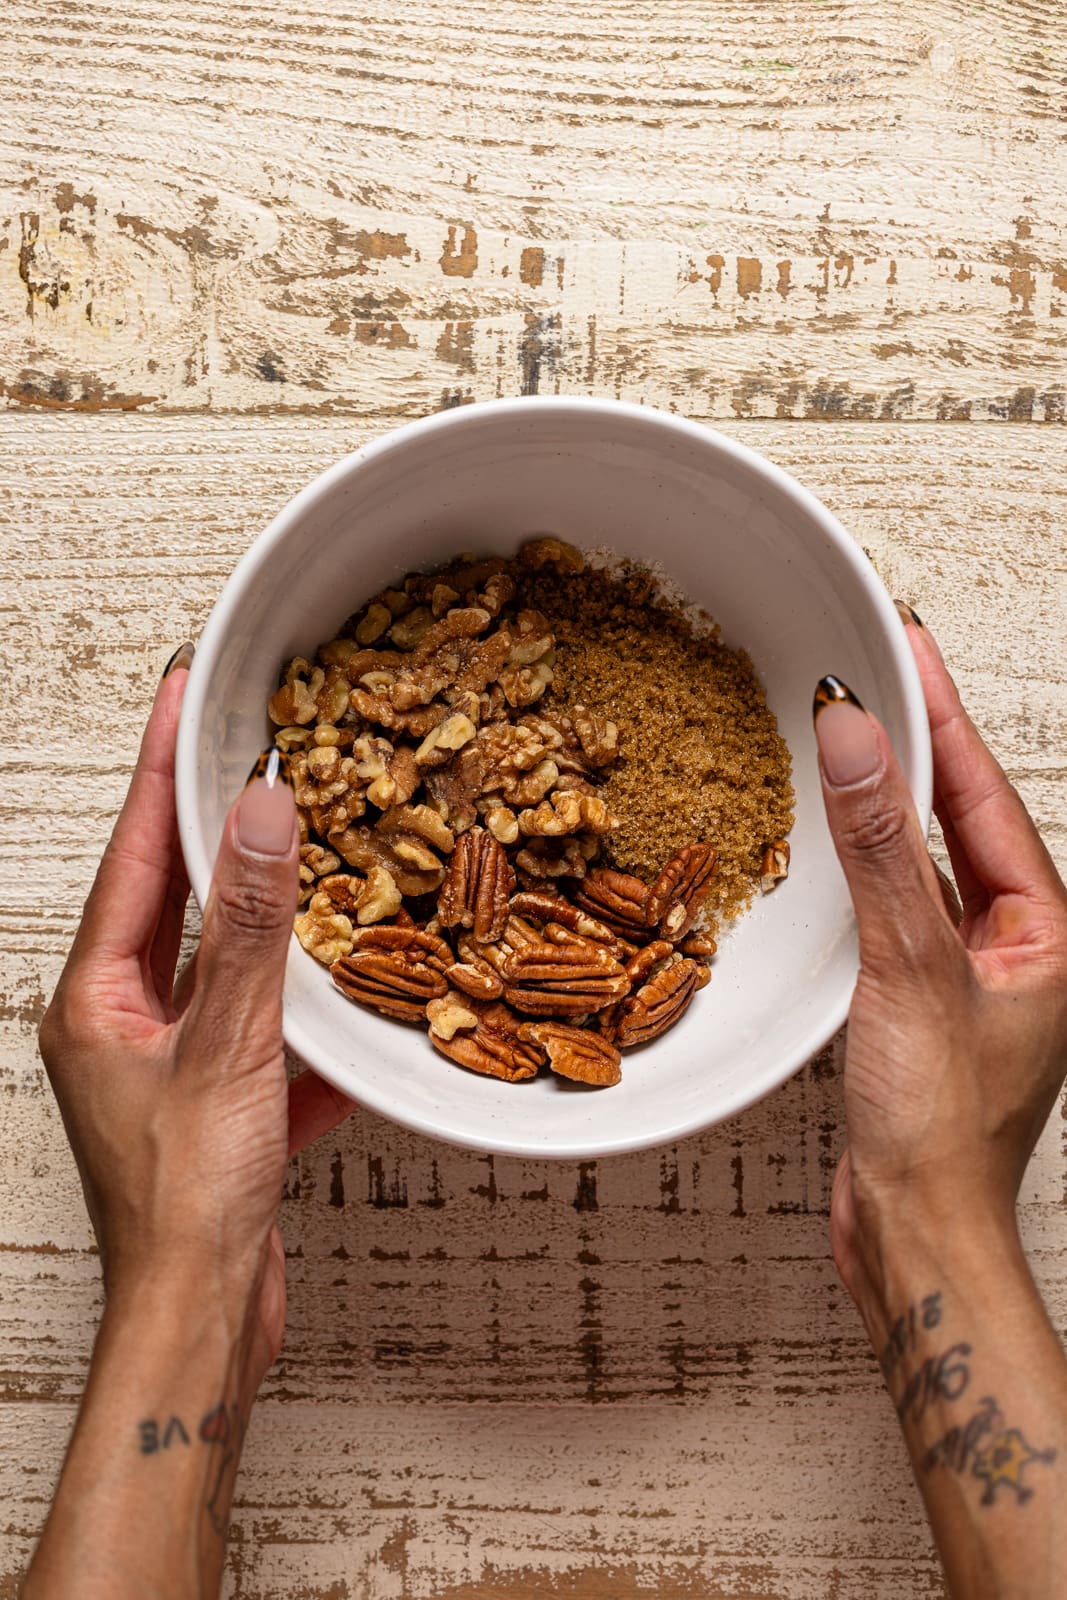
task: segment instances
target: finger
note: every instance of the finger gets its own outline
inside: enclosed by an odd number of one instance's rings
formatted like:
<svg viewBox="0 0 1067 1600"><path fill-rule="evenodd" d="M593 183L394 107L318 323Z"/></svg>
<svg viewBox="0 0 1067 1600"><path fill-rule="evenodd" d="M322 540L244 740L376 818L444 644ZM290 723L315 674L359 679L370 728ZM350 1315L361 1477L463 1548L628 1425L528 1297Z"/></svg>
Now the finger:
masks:
<svg viewBox="0 0 1067 1600"><path fill-rule="evenodd" d="M962 922L964 913L956 885L952 880L935 861L933 865L942 899L946 911L954 926L958 929Z"/></svg>
<svg viewBox="0 0 1067 1600"><path fill-rule="evenodd" d="M194 647L186 645L171 658L157 691L129 789L86 904L72 956L83 950L118 959L147 956L180 855L174 795L174 751L179 714Z"/></svg>
<svg viewBox="0 0 1067 1600"><path fill-rule="evenodd" d="M962 903L963 916L961 924L964 938L976 919L989 909L990 895L975 873L958 838L943 802L935 788L934 799L934 812L940 827Z"/></svg>
<svg viewBox="0 0 1067 1600"><path fill-rule="evenodd" d="M306 1070L289 1084L289 1156L296 1154L317 1138L335 1128L357 1108L358 1104L311 1070Z"/></svg>
<svg viewBox="0 0 1067 1600"><path fill-rule="evenodd" d="M993 894L1018 893L1032 898L1035 888L1058 889L1060 881L1050 856L1023 802L967 714L938 647L928 629L915 623L905 629L921 676L930 725L936 786L945 815L977 881Z"/></svg>
<svg viewBox="0 0 1067 1600"><path fill-rule="evenodd" d="M232 806L223 831L206 908L199 951L196 993L189 1014L204 1026L213 1043L230 1044L235 1060L254 1067L262 1058L258 1051L271 1052L280 1046L284 970L298 894L298 836L289 757L272 747L258 759L242 794Z"/></svg>
<svg viewBox="0 0 1067 1600"><path fill-rule="evenodd" d="M820 680L814 702L815 726L827 819L852 898L857 921L862 961L866 964L886 959L892 964L913 967L927 961L931 947L951 929L910 793L884 730L840 680L831 676Z"/></svg>
<svg viewBox="0 0 1067 1600"><path fill-rule="evenodd" d="M180 853L174 865L151 949L150 962L150 975L157 997L165 1004L171 1003L175 982L175 973L183 936L190 886L184 863Z"/></svg>
<svg viewBox="0 0 1067 1600"><path fill-rule="evenodd" d="M182 1016L188 1008L195 993L198 964L199 948L196 948L178 975L174 985L172 1000L172 1006L176 1016Z"/></svg>

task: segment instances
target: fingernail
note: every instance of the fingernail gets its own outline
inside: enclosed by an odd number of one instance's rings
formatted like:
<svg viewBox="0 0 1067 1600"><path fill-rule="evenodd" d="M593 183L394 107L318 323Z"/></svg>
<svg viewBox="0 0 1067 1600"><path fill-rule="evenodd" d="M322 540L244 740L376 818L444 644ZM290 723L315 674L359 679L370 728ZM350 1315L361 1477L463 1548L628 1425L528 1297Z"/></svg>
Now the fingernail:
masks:
<svg viewBox="0 0 1067 1600"><path fill-rule="evenodd" d="M187 670L191 667L195 652L195 646L190 642L185 642L179 646L168 661L162 673L162 679L166 679L176 670L182 669Z"/></svg>
<svg viewBox="0 0 1067 1600"><path fill-rule="evenodd" d="M237 809L237 838L243 848L262 855L281 856L287 855L292 843L295 809L290 762L286 754L272 746L259 756L251 771Z"/></svg>
<svg viewBox="0 0 1067 1600"><path fill-rule="evenodd" d="M852 691L837 677L829 675L820 680L815 693L813 710L816 736L822 767L827 780L833 787L846 787L870 777L877 771L881 761L876 726Z"/></svg>
<svg viewBox="0 0 1067 1600"><path fill-rule="evenodd" d="M924 627L921 619L916 611L903 601L896 599L894 603L902 622L906 625L913 625L920 629Z"/></svg>

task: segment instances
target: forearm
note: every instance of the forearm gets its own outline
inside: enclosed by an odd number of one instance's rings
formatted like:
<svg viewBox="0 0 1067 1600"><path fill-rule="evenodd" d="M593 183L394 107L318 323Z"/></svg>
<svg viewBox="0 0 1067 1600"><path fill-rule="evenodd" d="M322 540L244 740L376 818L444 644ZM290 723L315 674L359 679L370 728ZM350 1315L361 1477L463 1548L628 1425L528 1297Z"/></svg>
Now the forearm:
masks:
<svg viewBox="0 0 1067 1600"><path fill-rule="evenodd" d="M1067 1487L1067 1362L1027 1267L1013 1226L982 1225L955 1238L920 1221L905 1229L896 1228L876 1251L861 1309L901 1424L953 1595L960 1600L1043 1600L1067 1593L1067 1526L1061 1514Z"/></svg>
<svg viewBox="0 0 1067 1600"><path fill-rule="evenodd" d="M244 1380L243 1334L190 1293L145 1286L136 1299L109 1304L100 1328L84 1397L49 1519L26 1580L24 1600L58 1600L76 1593L83 1600L198 1600L218 1594L230 1504L251 1398Z"/></svg>

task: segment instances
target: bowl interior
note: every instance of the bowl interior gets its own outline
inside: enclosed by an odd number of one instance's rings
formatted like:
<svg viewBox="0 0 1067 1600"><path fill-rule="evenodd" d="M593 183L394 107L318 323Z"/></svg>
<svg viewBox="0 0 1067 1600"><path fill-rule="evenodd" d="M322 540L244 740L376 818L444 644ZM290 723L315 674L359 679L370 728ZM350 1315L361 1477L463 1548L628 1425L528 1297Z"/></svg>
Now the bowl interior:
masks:
<svg viewBox="0 0 1067 1600"><path fill-rule="evenodd" d="M202 904L224 817L265 737L265 704L283 660L313 651L368 596L410 569L437 564L460 550L508 554L533 533L550 532L588 549L603 546L661 567L687 595L719 619L726 642L749 651L793 756L797 807L790 878L735 925L721 944L710 984L670 1034L625 1058L622 1084L598 1093L550 1076L511 1086L457 1069L435 1053L423 1034L350 1005L293 939L286 978L285 1026L288 1043L301 1057L367 1106L428 1134L481 1149L574 1159L667 1142L734 1113L776 1086L821 1047L844 1018L857 966L850 904L824 820L811 725L811 694L820 675L837 672L886 723L926 826L929 817L929 749L917 675L891 603L867 560L812 497L761 459L707 430L643 409L595 402L535 401L482 405L411 426L338 464L290 503L240 564L209 621L190 677L179 743L178 796L181 831L195 893Z"/></svg>

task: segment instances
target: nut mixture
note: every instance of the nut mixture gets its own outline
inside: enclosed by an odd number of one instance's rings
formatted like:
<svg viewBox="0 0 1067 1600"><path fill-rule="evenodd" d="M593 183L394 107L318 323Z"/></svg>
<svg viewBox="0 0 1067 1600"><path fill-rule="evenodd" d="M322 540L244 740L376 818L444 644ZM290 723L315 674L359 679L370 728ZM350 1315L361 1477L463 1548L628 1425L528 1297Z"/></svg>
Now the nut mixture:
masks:
<svg viewBox="0 0 1067 1600"><path fill-rule="evenodd" d="M611 808L613 768L638 768L644 745L641 707L620 696L611 708L575 698L572 674L565 699L555 694L557 641L553 597L589 579L581 553L553 537L527 541L514 560L461 558L437 574L414 573L368 602L312 660L293 659L268 705L277 744L289 757L300 825L300 911L294 925L298 939L347 997L394 1019L423 1024L439 1052L466 1067L513 1083L534 1077L542 1066L581 1083L604 1087L620 1081L620 1050L649 1042L675 1023L709 979L718 853L708 842L677 841L668 861L646 879L623 870L604 847L634 819ZM748 876L766 892L788 874L789 845L765 834ZM664 833L652 814L646 787L642 835ZM788 753L779 738L785 762L778 776L789 796ZM766 813L791 825L793 815L780 806ZM626 594L619 588L616 619L625 617ZM632 807L631 787L623 783L619 795Z"/></svg>

